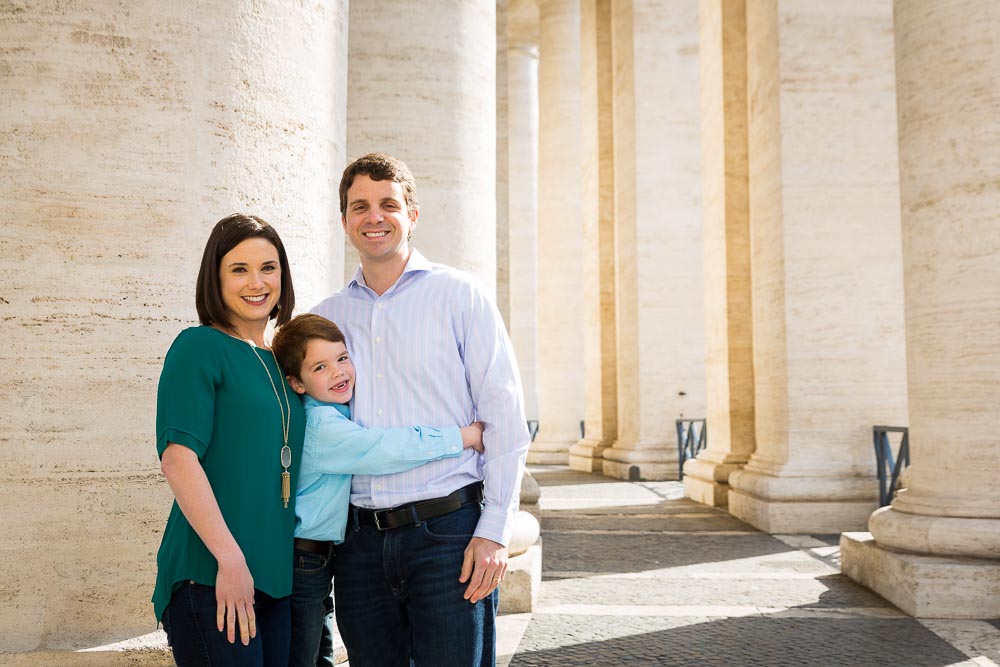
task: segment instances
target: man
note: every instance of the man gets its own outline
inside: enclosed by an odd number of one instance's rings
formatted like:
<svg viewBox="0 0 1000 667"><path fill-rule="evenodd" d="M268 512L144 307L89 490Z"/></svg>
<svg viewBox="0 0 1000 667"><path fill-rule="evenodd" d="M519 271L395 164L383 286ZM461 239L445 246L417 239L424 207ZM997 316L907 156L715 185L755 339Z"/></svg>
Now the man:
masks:
<svg viewBox="0 0 1000 667"><path fill-rule="evenodd" d="M422 423L438 426L484 422L485 455L468 452L458 458L427 463L408 472L375 476L356 475L352 481L350 519L344 541L335 552L337 622L353 665L399 667L413 663L430 667L492 665L495 661L495 617L518 500L519 485L530 440L525 423L521 387L510 343L495 305L471 276L450 267L430 262L408 244L420 214L413 176L402 161L378 152L360 158L346 168L339 188L343 229L360 256L361 265L347 286L312 310L336 322L346 334L359 379L353 404L353 418L363 426L393 427Z"/></svg>

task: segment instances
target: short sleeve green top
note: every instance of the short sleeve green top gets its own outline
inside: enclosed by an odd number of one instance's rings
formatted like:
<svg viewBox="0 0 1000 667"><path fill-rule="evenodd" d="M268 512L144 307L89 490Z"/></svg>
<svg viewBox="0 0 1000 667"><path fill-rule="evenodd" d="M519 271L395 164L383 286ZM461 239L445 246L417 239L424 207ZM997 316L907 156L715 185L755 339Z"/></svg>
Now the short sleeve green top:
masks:
<svg viewBox="0 0 1000 667"><path fill-rule="evenodd" d="M256 589L276 598L292 594L294 502L303 445L305 417L302 402L285 384L291 411L288 445L292 451L291 480L292 497L286 509L280 495L282 423L275 387L284 407L283 377L270 350L256 348L209 326L185 329L175 340L165 358L157 394L156 443L160 457L170 442L188 447L198 455L229 530L242 550ZM215 586L218 564L174 501L157 556L158 571L153 598L155 617L159 620L173 593L185 580Z"/></svg>

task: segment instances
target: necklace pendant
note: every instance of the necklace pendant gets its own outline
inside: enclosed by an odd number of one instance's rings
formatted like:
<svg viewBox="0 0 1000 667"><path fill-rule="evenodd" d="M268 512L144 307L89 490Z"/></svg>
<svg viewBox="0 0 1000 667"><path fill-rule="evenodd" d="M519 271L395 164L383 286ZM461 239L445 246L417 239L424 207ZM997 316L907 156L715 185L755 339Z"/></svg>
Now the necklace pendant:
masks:
<svg viewBox="0 0 1000 667"><path fill-rule="evenodd" d="M281 492L284 508L288 509L288 505L290 498L290 474L286 469L281 475Z"/></svg>

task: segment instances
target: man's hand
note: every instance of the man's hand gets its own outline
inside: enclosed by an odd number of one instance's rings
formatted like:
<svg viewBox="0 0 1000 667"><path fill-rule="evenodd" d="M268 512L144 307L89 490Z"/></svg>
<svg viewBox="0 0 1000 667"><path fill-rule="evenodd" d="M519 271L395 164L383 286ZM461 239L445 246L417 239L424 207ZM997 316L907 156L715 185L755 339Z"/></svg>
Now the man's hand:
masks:
<svg viewBox="0 0 1000 667"><path fill-rule="evenodd" d="M471 603L475 603L484 598L496 588L502 580L507 568L507 548L496 542L480 537L473 537L466 548L464 554L464 559L459 582L464 583L469 582L463 597Z"/></svg>

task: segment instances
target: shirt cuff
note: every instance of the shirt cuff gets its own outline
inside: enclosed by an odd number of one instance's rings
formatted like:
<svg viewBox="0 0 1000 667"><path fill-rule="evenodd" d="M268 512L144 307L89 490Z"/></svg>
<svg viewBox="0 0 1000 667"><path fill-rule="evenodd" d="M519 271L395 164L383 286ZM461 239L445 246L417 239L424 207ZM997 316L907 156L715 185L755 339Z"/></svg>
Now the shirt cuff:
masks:
<svg viewBox="0 0 1000 667"><path fill-rule="evenodd" d="M498 507L487 505L483 510L473 536L491 540L505 546L509 545L513 531L513 515L517 512L516 503L514 508L508 512Z"/></svg>

